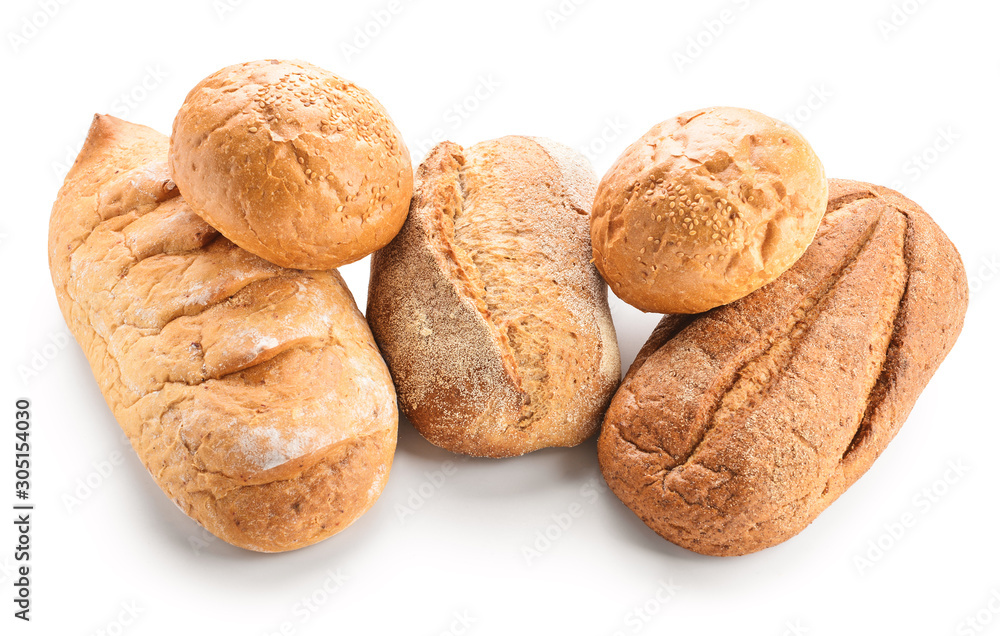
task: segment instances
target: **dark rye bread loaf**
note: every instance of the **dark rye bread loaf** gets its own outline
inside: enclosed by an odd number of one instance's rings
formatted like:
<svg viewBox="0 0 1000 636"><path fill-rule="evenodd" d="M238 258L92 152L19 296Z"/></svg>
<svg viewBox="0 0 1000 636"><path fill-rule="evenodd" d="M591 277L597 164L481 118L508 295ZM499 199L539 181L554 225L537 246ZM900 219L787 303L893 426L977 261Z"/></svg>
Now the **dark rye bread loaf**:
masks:
<svg viewBox="0 0 1000 636"><path fill-rule="evenodd" d="M923 209L894 191L866 184L833 180L828 210L814 242L801 259L775 282L730 305L697 316L665 316L639 354L608 409L598 447L602 472L615 494L658 534L683 547L707 555L740 555L770 547L799 533L868 469L898 431L925 385L958 338L968 301L967 281L959 253Z"/></svg>
<svg viewBox="0 0 1000 636"><path fill-rule="evenodd" d="M160 487L179 508L217 536L237 546L261 552L283 551L310 545L345 528L373 504L387 481L396 441L397 409L390 377L351 294L336 271L299 271L280 268L235 246L193 212L172 181L166 165L168 138L153 130L108 116L98 116L52 210L49 239L50 268L56 295L67 324L86 355L106 401L142 461Z"/></svg>

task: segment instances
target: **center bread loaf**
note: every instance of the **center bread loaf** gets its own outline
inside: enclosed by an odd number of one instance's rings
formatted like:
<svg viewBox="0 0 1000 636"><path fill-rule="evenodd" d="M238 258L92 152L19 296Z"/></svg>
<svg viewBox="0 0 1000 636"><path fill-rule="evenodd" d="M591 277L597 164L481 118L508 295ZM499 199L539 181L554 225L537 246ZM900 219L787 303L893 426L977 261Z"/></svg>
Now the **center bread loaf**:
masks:
<svg viewBox="0 0 1000 636"><path fill-rule="evenodd" d="M426 439L447 449L476 456L507 457L547 447L577 445L595 432L620 376L620 359L607 301L607 288L591 262L589 216L598 180L585 160L573 151L549 140L511 136L464 148L448 141L435 147L417 172L416 188L409 215L399 235L373 257L367 316L394 378L404 412Z"/></svg>

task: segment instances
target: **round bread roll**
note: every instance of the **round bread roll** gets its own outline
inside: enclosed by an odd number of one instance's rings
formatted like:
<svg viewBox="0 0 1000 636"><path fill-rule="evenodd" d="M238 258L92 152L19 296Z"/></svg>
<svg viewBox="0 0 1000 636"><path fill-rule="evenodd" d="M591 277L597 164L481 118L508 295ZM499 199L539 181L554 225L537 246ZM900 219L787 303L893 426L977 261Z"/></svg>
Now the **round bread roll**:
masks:
<svg viewBox="0 0 1000 636"><path fill-rule="evenodd" d="M301 61L264 60L229 66L207 77L190 92L175 119L170 144L169 163L176 185L197 214L237 245L273 263L298 269L330 269L358 260L388 243L403 226L412 192L412 170L409 154L400 134L380 103L369 92L320 68Z"/></svg>
<svg viewBox="0 0 1000 636"><path fill-rule="evenodd" d="M607 287L590 261L589 213L598 179L585 159L570 149L546 139L510 136L467 147L446 141L434 148L420 167L410 213L399 236L372 257L367 318L392 375L403 411L422 435L437 446L474 456L509 457L548 447L577 445L596 432L621 376L619 352L607 300Z"/></svg>
<svg viewBox="0 0 1000 636"><path fill-rule="evenodd" d="M625 151L600 182L592 214L592 244L595 264L615 293L624 301L646 312L696 314L734 301L773 281L799 259L813 239L826 208L828 189L823 166L805 139L790 126L757 112L735 108L713 108L686 113L655 126Z"/></svg>

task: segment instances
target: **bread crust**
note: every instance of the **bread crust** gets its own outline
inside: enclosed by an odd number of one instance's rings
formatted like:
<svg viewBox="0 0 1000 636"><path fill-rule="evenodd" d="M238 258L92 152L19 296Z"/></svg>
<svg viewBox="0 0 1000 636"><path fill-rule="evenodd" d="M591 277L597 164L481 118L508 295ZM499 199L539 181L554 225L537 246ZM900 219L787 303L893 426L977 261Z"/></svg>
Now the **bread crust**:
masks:
<svg viewBox="0 0 1000 636"><path fill-rule="evenodd" d="M689 112L657 124L622 154L601 181L593 208L592 237L595 264L618 297L641 310L658 313L699 313L736 300L774 280L800 257L812 240L827 207L827 182L822 164L806 140L789 125L748 109L713 108Z"/></svg>
<svg viewBox="0 0 1000 636"><path fill-rule="evenodd" d="M863 183L831 180L829 209L812 246L792 268L771 284L737 302L695 317L666 316L631 368L609 408L598 444L600 467L615 494L658 534L682 547L708 555L741 555L773 546L800 532L868 469L901 427L920 393L959 336L968 302L968 287L960 255L942 231L920 207L894 191Z"/></svg>
<svg viewBox="0 0 1000 636"><path fill-rule="evenodd" d="M550 446L573 446L595 432L620 375L620 360L605 285L590 262L588 217L596 179L584 159L552 141L522 137L505 137L466 149L449 141L436 146L418 170L415 194L405 226L391 243L373 256L367 316L394 378L403 410L424 437L445 449L477 456L502 457L517 455Z"/></svg>
<svg viewBox="0 0 1000 636"><path fill-rule="evenodd" d="M369 92L319 67L300 61L261 60L227 67L202 80L187 96L174 121L169 158L171 173L192 209L235 244L280 266L305 269L331 269L357 260L388 243L404 222L412 192L412 168L405 142L383 107Z"/></svg>
<svg viewBox="0 0 1000 636"><path fill-rule="evenodd" d="M261 552L278 552L310 545L343 529L373 504L386 482L395 447L397 412L391 379L365 322L338 273L285 270L238 248L192 212L170 178L166 164L167 138L151 129L107 116L98 116L53 208L49 233L49 263L56 295L67 324L86 355L107 403L156 482L182 510L214 534L234 545Z"/></svg>

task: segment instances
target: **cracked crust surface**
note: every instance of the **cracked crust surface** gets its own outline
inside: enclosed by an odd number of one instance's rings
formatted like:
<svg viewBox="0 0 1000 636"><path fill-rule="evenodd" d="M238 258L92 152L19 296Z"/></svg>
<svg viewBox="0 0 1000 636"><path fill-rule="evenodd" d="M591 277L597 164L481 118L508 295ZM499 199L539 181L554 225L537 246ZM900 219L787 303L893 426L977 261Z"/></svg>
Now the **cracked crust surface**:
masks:
<svg viewBox="0 0 1000 636"><path fill-rule="evenodd" d="M418 170L416 191L407 221L394 241L373 256L367 316L394 378L402 408L421 434L433 443L453 451L479 456L500 457L518 455L545 447L576 445L594 433L619 379L621 361L607 303L607 288L590 262L589 213L597 180L587 162L569 149L548 140L512 136L464 148L448 141L435 147Z"/></svg>
<svg viewBox="0 0 1000 636"><path fill-rule="evenodd" d="M412 192L412 168L405 142L381 104L367 91L316 66L296 61L263 60L226 67L203 80L189 93L174 122L169 158L171 173L191 208L238 246L281 266L308 269L330 269L358 260L389 242L404 222Z"/></svg>
<svg viewBox="0 0 1000 636"><path fill-rule="evenodd" d="M800 257L812 240L827 205L827 182L822 164L805 139L790 126L754 111L732 108L716 108L686 113L656 125L625 151L600 182L593 209L592 236L595 263L617 296L641 310L659 313L698 313L733 301L774 280Z"/></svg>
<svg viewBox="0 0 1000 636"><path fill-rule="evenodd" d="M830 183L830 206L813 244L793 267L771 284L734 303L697 316L666 316L643 348L610 405L598 444L601 469L615 494L658 534L683 547L708 555L740 555L775 545L797 534L865 472L899 430L920 393L959 336L968 302L968 286L959 253L924 210L894 191L867 184L835 180Z"/></svg>
<svg viewBox="0 0 1000 636"><path fill-rule="evenodd" d="M86 142L53 207L49 238L50 269L58 300L67 324L86 355L107 403L155 481L182 510L214 534L237 546L270 553L303 547L339 532L371 506L385 485L395 448L397 412L392 382L366 324L338 273L282 269L235 246L195 214L178 192L166 167L167 138L151 129L107 116L96 116Z"/></svg>

